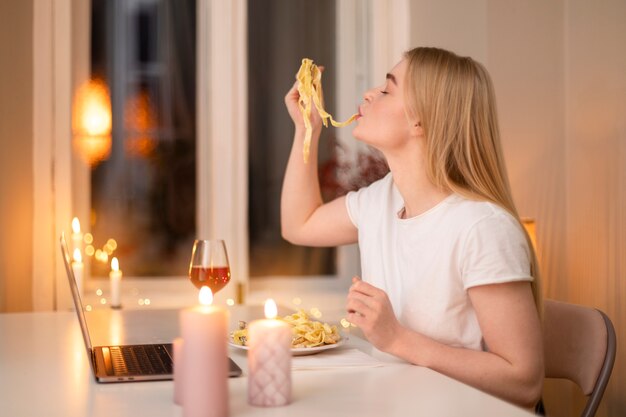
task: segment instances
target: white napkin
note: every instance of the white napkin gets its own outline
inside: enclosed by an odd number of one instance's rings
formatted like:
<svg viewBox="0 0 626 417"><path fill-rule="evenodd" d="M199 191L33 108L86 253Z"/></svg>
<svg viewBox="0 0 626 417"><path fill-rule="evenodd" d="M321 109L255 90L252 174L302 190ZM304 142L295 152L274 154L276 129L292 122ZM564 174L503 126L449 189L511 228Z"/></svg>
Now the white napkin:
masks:
<svg viewBox="0 0 626 417"><path fill-rule="evenodd" d="M364 367L376 367L383 366L386 364L357 349L338 349L321 352L313 355L292 357L292 370L311 370L337 368Z"/></svg>

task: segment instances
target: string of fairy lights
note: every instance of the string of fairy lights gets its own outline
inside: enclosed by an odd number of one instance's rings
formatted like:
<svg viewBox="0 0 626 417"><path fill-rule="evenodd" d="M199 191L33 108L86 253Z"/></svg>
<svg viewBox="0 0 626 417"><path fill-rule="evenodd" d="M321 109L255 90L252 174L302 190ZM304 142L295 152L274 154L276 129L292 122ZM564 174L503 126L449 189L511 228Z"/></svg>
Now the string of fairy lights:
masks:
<svg viewBox="0 0 626 417"><path fill-rule="evenodd" d="M88 232L83 234L80 231L80 221L75 217L72 221L73 238L74 242L81 241L84 245L84 253L98 262L107 265L118 248L118 242L113 238L109 238L101 247L97 248L94 244L94 235ZM99 304L104 306L108 302L103 290L97 287L95 294L99 299ZM320 320L323 315L320 309L316 307L311 307L307 312L316 319ZM299 297L295 297L291 299L292 305L297 309L302 309L303 300ZM149 298L137 297L137 303L140 306L150 306L152 303ZM340 325L344 328L355 327L345 318L340 319ZM131 295L136 297L140 294L138 288L131 288ZM236 305L234 299L230 298L225 301L228 306ZM90 304L86 304L85 310L92 311L94 307Z"/></svg>

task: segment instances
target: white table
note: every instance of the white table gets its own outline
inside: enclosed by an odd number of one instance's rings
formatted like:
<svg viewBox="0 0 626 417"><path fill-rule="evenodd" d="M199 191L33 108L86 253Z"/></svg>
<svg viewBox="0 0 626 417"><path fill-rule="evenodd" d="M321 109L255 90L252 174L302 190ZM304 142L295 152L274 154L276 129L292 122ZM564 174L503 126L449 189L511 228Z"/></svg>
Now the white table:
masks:
<svg viewBox="0 0 626 417"><path fill-rule="evenodd" d="M93 379L77 319L74 312L0 314L0 415L13 417L28 416L64 417L107 416L125 417L148 416L182 416L182 409L173 403L173 381L108 384L99 384ZM309 416L314 417L349 416L482 416L530 416L528 412L428 369L406 364L392 364L375 368L330 369L293 371L293 402L289 406L277 408L258 408L247 405L246 355L241 350L231 350L231 356L244 370L244 377L229 379L230 416ZM177 310L123 311L102 310L89 313L88 320L94 346L114 343L149 343L168 342L178 335L178 314ZM261 316L261 307L231 307L231 327L240 319ZM351 337L340 349L355 347L370 354L373 347L362 339Z"/></svg>

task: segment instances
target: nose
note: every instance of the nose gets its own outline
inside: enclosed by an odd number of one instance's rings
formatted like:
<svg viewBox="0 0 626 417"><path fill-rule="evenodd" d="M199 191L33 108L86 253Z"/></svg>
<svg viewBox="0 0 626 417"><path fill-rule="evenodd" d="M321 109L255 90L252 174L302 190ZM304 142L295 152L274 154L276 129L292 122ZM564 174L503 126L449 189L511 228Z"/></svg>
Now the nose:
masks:
<svg viewBox="0 0 626 417"><path fill-rule="evenodd" d="M374 90L373 88L368 90L364 93L363 97L366 102L370 102L372 99L374 95Z"/></svg>

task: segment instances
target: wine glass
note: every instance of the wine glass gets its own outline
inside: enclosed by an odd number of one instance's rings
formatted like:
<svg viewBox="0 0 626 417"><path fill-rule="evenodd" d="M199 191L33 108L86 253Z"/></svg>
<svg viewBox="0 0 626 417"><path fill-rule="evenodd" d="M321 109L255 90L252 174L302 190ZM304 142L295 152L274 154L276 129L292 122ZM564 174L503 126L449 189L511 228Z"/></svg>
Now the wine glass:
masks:
<svg viewBox="0 0 626 417"><path fill-rule="evenodd" d="M225 242L219 239L201 240L199 239L194 241L189 270L189 276L192 283L199 289L204 286L208 286L211 290L213 294L222 289L230 280L230 269Z"/></svg>

